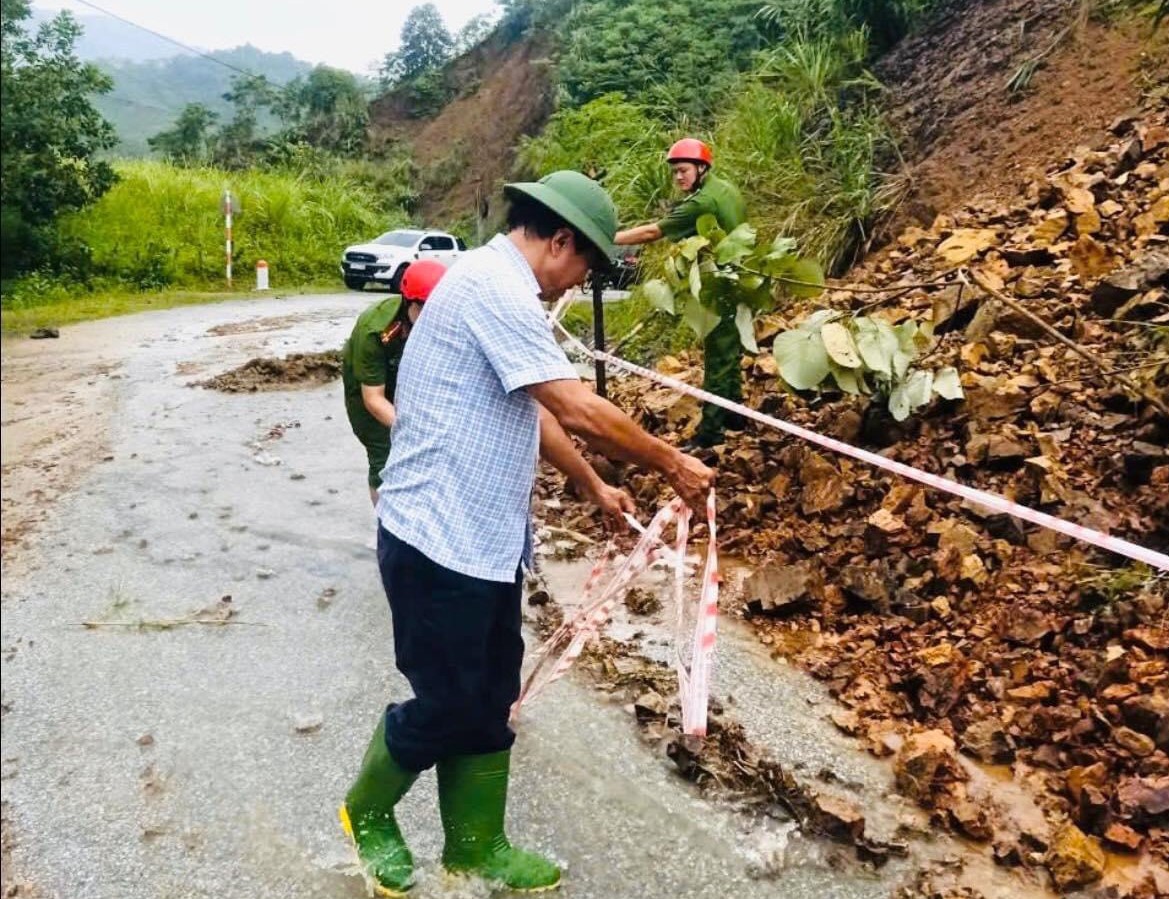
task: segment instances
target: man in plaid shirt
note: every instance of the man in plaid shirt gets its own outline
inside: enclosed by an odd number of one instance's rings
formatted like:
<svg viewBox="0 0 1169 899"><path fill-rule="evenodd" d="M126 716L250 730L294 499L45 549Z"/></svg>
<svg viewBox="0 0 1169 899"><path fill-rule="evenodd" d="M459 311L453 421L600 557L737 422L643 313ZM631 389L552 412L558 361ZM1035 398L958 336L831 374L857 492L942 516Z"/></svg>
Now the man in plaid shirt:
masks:
<svg viewBox="0 0 1169 899"><path fill-rule="evenodd" d="M374 733L360 773L341 809L342 823L355 842L363 868L383 895L402 894L412 883L413 863L392 811L421 771L437 765L445 869L486 878L514 890L546 890L560 884L560 870L548 860L510 845L503 829L511 747L515 736L507 721L518 693L523 650L520 604L522 565L531 565L530 503L538 457L560 468L617 525L634 506L628 494L604 484L577 451L567 433L575 433L602 453L660 471L689 504L702 511L714 474L705 465L644 432L629 417L584 385L556 342L542 305L582 282L589 270L608 266L617 225L616 210L604 189L580 173L561 171L534 183L508 184L507 232L461 258L434 290L407 343L399 374L392 446L379 493L378 563L392 611L396 663L413 688L415 698L389 707Z"/></svg>

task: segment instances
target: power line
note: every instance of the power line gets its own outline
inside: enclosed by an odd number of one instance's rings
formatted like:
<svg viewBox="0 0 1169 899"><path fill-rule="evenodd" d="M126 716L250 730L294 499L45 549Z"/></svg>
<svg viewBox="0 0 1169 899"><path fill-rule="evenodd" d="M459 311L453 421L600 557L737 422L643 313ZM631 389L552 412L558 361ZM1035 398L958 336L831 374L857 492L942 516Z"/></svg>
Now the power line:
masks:
<svg viewBox="0 0 1169 899"><path fill-rule="evenodd" d="M81 4L147 33L216 64L253 79L262 79L267 80L265 76L261 76L224 61L163 34L101 7L89 0L75 0ZM275 85L279 87L285 85Z"/></svg>

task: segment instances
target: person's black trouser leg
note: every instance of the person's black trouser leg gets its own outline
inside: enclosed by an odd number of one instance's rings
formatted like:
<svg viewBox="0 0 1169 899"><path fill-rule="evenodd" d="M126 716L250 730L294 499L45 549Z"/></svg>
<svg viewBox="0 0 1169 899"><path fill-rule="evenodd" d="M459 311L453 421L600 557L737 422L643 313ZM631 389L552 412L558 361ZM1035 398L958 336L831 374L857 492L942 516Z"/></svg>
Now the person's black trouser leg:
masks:
<svg viewBox="0 0 1169 899"><path fill-rule="evenodd" d="M450 756L499 752L511 748L515 736L508 723L511 707L518 695L524 646L520 630L521 581L518 566L514 583L480 580L444 568L379 527L378 548L379 567L392 612L396 665L413 687L415 698L388 708L386 715L386 743L394 759L406 769L421 771Z"/></svg>
<svg viewBox="0 0 1169 899"><path fill-rule="evenodd" d="M741 366L742 350L738 329L732 317L723 317L713 331L704 340L704 359L703 390L736 402L742 402L742 385ZM708 403L702 406L702 418L694 438L697 445L712 446L723 442L725 428L740 429L744 426L744 417Z"/></svg>

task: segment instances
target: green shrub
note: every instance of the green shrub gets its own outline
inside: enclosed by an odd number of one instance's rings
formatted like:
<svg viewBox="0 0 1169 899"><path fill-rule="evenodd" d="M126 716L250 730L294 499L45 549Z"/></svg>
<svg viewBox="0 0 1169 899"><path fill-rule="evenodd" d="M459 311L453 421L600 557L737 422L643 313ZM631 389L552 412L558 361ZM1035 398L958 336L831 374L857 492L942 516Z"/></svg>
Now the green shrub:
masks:
<svg viewBox="0 0 1169 899"><path fill-rule="evenodd" d="M516 173L519 178L536 178L559 169L576 169L599 179L610 192L624 220L629 221L653 215L661 211L671 192L670 174L664 155L670 136L661 123L639 105L628 101L622 94L607 94L576 108L565 108L555 113L540 135L522 140L517 154Z"/></svg>

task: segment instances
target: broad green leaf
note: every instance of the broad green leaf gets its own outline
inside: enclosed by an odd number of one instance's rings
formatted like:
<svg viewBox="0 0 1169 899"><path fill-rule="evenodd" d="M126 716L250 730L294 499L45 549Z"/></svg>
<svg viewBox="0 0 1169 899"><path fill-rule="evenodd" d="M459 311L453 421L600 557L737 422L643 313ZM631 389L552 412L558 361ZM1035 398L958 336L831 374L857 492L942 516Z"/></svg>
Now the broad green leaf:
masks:
<svg viewBox="0 0 1169 899"><path fill-rule="evenodd" d="M913 361L914 357L906 353L899 348L893 353L892 362L893 375L895 379L901 379L905 378Z"/></svg>
<svg viewBox="0 0 1169 899"><path fill-rule="evenodd" d="M643 283L642 290L644 295L654 307L662 310L672 315L676 313L674 292L662 279L654 279Z"/></svg>
<svg viewBox="0 0 1169 899"><path fill-rule="evenodd" d="M877 372L888 378L893 375L893 356L898 350L898 342L895 335L888 331L883 330L869 318L859 317L852 321L857 332L856 341L859 354L867 367L872 371Z"/></svg>
<svg viewBox="0 0 1169 899"><path fill-rule="evenodd" d="M701 304L695 296L686 297L682 313L683 320L694 330L699 340L704 339L718 324L720 319L718 315Z"/></svg>
<svg viewBox="0 0 1169 899"><path fill-rule="evenodd" d="M892 390L889 396L888 403L888 407L891 414L896 421L903 421L908 418L911 411L911 407L906 390L906 385L902 384Z"/></svg>
<svg viewBox="0 0 1169 899"><path fill-rule="evenodd" d="M859 373L852 368L843 367L830 360L830 373L840 389L846 393L854 395L858 395L865 392L863 379Z"/></svg>
<svg viewBox="0 0 1169 899"><path fill-rule="evenodd" d="M819 385L830 372L829 359L818 331L795 329L776 336L773 346L773 353L783 379L792 387L799 390L811 389Z"/></svg>
<svg viewBox="0 0 1169 899"><path fill-rule="evenodd" d="M964 393L957 370L953 367L948 366L937 370L934 374L933 383L933 391L945 399L955 400L964 398Z"/></svg>
<svg viewBox="0 0 1169 899"><path fill-rule="evenodd" d="M702 280L702 270L699 264L695 264L690 267L688 282L690 291L695 300L701 300Z"/></svg>
<svg viewBox="0 0 1169 899"><path fill-rule="evenodd" d="M789 237L777 235L771 245L770 255L789 255L795 252L797 247L797 243L795 239Z"/></svg>
<svg viewBox="0 0 1169 899"><path fill-rule="evenodd" d="M745 222L736 228L715 246L716 260L721 266L740 261L750 253L754 245L756 236L755 228Z"/></svg>
<svg viewBox="0 0 1169 899"><path fill-rule="evenodd" d="M754 291L764 285L764 278L760 275L749 273L745 273L740 276L740 284L745 291Z"/></svg>
<svg viewBox="0 0 1169 899"><path fill-rule="evenodd" d="M754 335L754 311L746 305L739 304L736 311L735 321L742 345L746 350L752 353L758 353L759 349Z"/></svg>
<svg viewBox="0 0 1169 899"><path fill-rule="evenodd" d="M713 239L712 235L717 232L720 239L723 235L722 230L718 224L717 218L711 214L704 214L698 218L695 224L697 234L702 237Z"/></svg>
<svg viewBox="0 0 1169 899"><path fill-rule="evenodd" d="M696 235L686 239L679 244L678 250L681 256L687 260L694 261L697 257L700 250L710 245L710 241L707 237L700 235Z"/></svg>
<svg viewBox="0 0 1169 899"><path fill-rule="evenodd" d="M840 366L851 369L861 366L862 361L852 335L844 325L837 321L830 321L821 326L820 334L829 357Z"/></svg>
<svg viewBox="0 0 1169 899"><path fill-rule="evenodd" d="M672 256L671 262L677 275L681 278L686 278L688 270L688 265L687 260L683 259L680 255Z"/></svg>
<svg viewBox="0 0 1169 899"><path fill-rule="evenodd" d="M796 260L781 279L781 283L786 291L793 296L803 298L812 298L820 295L824 289L824 275L821 266L813 259L804 258Z"/></svg>
<svg viewBox="0 0 1169 899"><path fill-rule="evenodd" d="M931 370L918 370L912 371L905 383L906 396L912 408L916 409L925 405L930 401L933 382L933 374Z"/></svg>
<svg viewBox="0 0 1169 899"><path fill-rule="evenodd" d="M826 309L821 309L815 311L799 324L800 329L812 331L819 331L824 322L838 315L834 310Z"/></svg>

